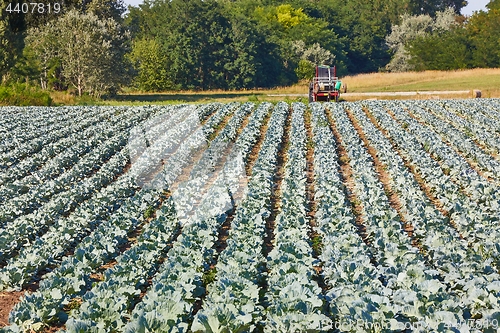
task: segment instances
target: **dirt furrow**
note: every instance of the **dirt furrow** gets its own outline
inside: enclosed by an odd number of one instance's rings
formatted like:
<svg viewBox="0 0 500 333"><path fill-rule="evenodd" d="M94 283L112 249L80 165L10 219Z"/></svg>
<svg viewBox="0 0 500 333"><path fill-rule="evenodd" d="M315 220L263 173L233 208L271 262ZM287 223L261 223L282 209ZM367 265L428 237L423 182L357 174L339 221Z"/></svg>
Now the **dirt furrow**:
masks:
<svg viewBox="0 0 500 333"><path fill-rule="evenodd" d="M307 213L309 228L309 235L313 251L313 257L317 260L323 247L321 234L316 231L317 224L316 217L317 205L315 199L315 184L314 161L314 142L311 124L311 110L309 107L304 114L305 120L305 126L307 135L306 154L306 183ZM318 284L322 289L324 294L328 289L322 274L322 262L319 260L319 264L313 267L317 274L316 279Z"/></svg>
<svg viewBox="0 0 500 333"><path fill-rule="evenodd" d="M333 134L336 145L336 152L339 157L340 173L341 178L345 186L345 194L349 203L351 204L352 210L355 216L355 222L359 235L368 246L370 246L371 242L368 236L365 224L362 215L363 208L361 202L357 197L354 190L355 186L352 167L349 165L350 160L339 133L336 127L329 109L325 109L325 113L328 119L329 126ZM372 261L376 260L372 256Z"/></svg>
<svg viewBox="0 0 500 333"><path fill-rule="evenodd" d="M402 154L398 146L394 141L386 130L382 127L380 125L373 115L369 111L369 110L363 107L363 110L367 116L374 125L391 143L393 147L402 159L404 164L413 175L415 179L419 185L421 190L425 193L427 197L434 206L443 216L447 217L453 227L459 234L460 238L464 239L465 238L461 235L457 226L453 221L449 219L450 215L450 212L446 210L441 202L433 193L432 189L428 186L416 167Z"/></svg>
<svg viewBox="0 0 500 333"><path fill-rule="evenodd" d="M418 248L422 251L422 247L418 240L413 236L414 229L413 225L406 219L405 215L402 211L403 207L397 194L392 187L392 178L386 170L386 166L382 163L378 157L376 149L372 146L355 117L349 109L346 109L346 113L353 126L364 145L367 151L371 157L375 166L375 170L387 196L390 206L397 212L402 223L402 229L405 231L412 241L412 245Z"/></svg>
<svg viewBox="0 0 500 333"><path fill-rule="evenodd" d="M292 109L289 107L282 138L279 148L273 181L273 187L271 191L270 204L269 210L270 208L271 213L265 222L265 227L262 252L265 259L267 257L274 247L275 232L274 231L276 218L280 211L282 191L281 186L284 178L285 166L288 157L287 152L290 145L291 118L292 114ZM270 272L266 261L263 266L263 277L260 282L259 301L262 306L267 307L266 295L268 288L267 274ZM262 332L264 328L258 325L256 332Z"/></svg>
<svg viewBox="0 0 500 333"><path fill-rule="evenodd" d="M485 174L484 173L476 162L472 161L450 143L443 139L442 142L447 146L456 154L462 158L469 166L469 167L475 171L482 177L489 182L493 184L498 185L496 181L492 178ZM422 121L415 117L409 110L405 108L407 115L413 119L425 128L433 130ZM429 153L430 156L438 163L442 166L442 159L434 153ZM389 110L391 117L400 123L395 117L393 113ZM449 170L445 168L442 168L445 173L449 173ZM462 189L462 185L461 187L458 183L457 185ZM464 191L463 194L467 195ZM439 136L439 133L435 133Z"/></svg>

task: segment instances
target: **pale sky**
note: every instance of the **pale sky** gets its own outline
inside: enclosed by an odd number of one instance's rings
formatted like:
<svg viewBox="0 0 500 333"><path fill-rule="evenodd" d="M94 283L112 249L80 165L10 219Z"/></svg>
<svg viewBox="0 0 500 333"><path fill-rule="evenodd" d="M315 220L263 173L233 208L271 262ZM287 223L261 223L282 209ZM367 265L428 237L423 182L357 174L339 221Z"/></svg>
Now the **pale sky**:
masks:
<svg viewBox="0 0 500 333"><path fill-rule="evenodd" d="M486 4L490 3L489 2L489 0L468 0L468 5L462 9L462 13L463 15L467 15L471 16L474 11L485 10L486 10ZM130 1L132 0L128 0L126 1Z"/></svg>
<svg viewBox="0 0 500 333"><path fill-rule="evenodd" d="M124 0L125 3L128 7L128 5L137 6L142 3L143 3L143 0Z"/></svg>
<svg viewBox="0 0 500 333"><path fill-rule="evenodd" d="M474 11L482 10L486 10L486 4L489 3L489 0L468 0L468 6L464 7L462 10L462 14L471 16ZM137 6L141 3L143 3L143 0L124 0L125 4L128 5Z"/></svg>

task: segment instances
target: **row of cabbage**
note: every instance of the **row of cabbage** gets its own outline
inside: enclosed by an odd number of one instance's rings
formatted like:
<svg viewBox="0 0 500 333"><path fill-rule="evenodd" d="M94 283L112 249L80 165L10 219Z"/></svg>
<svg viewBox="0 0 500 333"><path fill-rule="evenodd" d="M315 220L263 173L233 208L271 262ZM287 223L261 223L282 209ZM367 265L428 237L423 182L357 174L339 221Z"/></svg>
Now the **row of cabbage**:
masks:
<svg viewBox="0 0 500 333"><path fill-rule="evenodd" d="M162 189L147 188L139 191L132 197L124 201L116 213L108 220L99 221L98 227L75 248L74 255L63 258L61 265L43 278L37 292L24 298L11 313L10 322L14 324L10 329L14 331L23 330L53 322L65 322L67 316L63 309L75 296L84 295L86 291L92 284L92 275L96 269L114 258L119 252L119 246L128 241L128 233L138 227L145 219L144 212L157 205L163 193ZM167 202L159 212L157 217L152 224L148 224L140 238L139 247L133 247L131 251L126 253L119 261L126 262L136 258L137 252L146 251L151 245L151 241L155 244L154 239L161 240L165 243L167 238L172 235L172 230L177 227L177 219L171 219L171 203ZM119 189L126 189L134 184L134 178L138 175L131 171L118 179L114 185ZM183 130L182 126L178 126L174 131L173 136L181 134ZM65 243L63 238L68 232L60 234L60 242ZM122 273L132 274L126 267ZM76 220L66 226L73 228ZM170 221L170 224L163 225L165 221ZM130 288L126 285L121 288ZM84 223L84 218L79 221ZM127 293L124 289L121 293ZM159 233L162 229L164 234ZM217 126L218 122L212 125ZM120 266L115 270L119 271ZM54 237L58 237L55 232Z"/></svg>
<svg viewBox="0 0 500 333"><path fill-rule="evenodd" d="M478 100L463 100L458 103L466 109L469 109L475 113L479 116L485 117L485 121L490 119L494 122L491 123L487 121L488 124L491 125L498 123L500 119L500 104L498 99L490 99L487 104L482 101ZM498 127L491 129L495 132L499 131Z"/></svg>
<svg viewBox="0 0 500 333"><path fill-rule="evenodd" d="M452 115L462 120L465 120L449 112L438 117L433 114L437 110L444 109L438 105L431 105L432 109L429 108L423 109L415 105L405 103L406 110L414 117L420 120L428 126L441 137L441 139L449 144L461 154L476 164L483 174L498 181L500 180L500 162L494 159L491 154L497 152L487 151L477 145L475 141L471 138L472 134L468 134L467 130L455 127L440 118L445 116L447 120ZM483 129L483 133L489 133L489 132Z"/></svg>
<svg viewBox="0 0 500 333"><path fill-rule="evenodd" d="M235 211L227 241L227 246L220 254L215 268L217 275L216 280L207 287L207 294L203 302L202 309L196 314L191 328L193 332L211 332L227 329L234 332L241 331L253 331L262 319L262 306L259 298L260 284L263 278L263 264L265 260L262 253L265 224L265 220L270 214L270 204L274 175L277 164L277 155L281 145L285 122L288 112L288 105L280 102L274 109L258 156L252 168L247 194ZM253 126L252 133L258 134L257 126ZM249 152L250 146L242 147L245 151ZM262 109L262 115L257 115L260 119L265 115Z"/></svg>
<svg viewBox="0 0 500 333"><path fill-rule="evenodd" d="M30 245L37 236L41 236L52 226L57 226L60 221L64 221L68 215L84 202L94 196L96 191L113 183L115 179L124 169L128 162L129 157L127 151L122 149L126 141L126 137L122 136L117 141L113 140L106 141L107 147L101 147L102 151L95 150L79 163L65 173L60 180L65 182L47 182L48 186L35 187L27 194L14 198L15 204L2 206L7 213L4 217L10 217L0 230L0 262L4 263L14 255L22 248ZM82 168L89 166L88 162L95 163L97 158L105 164L96 165L97 170L88 175L88 170L82 175ZM148 115L142 115L130 121L140 121ZM40 207L30 212L30 204ZM106 157L101 153L110 154L112 157L105 161Z"/></svg>
<svg viewBox="0 0 500 333"><path fill-rule="evenodd" d="M453 292L464 306L464 318L459 318L455 325L470 317L481 317L487 320L497 319L495 313L499 305L497 297L499 282L499 276L491 265L491 260L485 260L464 240L460 239L458 232L452 227L447 218L434 207L410 171L406 167L402 158L397 153L390 141L372 123L359 105L351 105L350 110L372 146L376 149L378 158L388 173L391 187L397 194L400 205L399 211L407 221L411 221L414 237L418 240L422 250L428 262L432 264L432 268L438 270L440 275L448 286L453 286Z"/></svg>
<svg viewBox="0 0 500 333"><path fill-rule="evenodd" d="M309 234L309 223L307 215L306 182L306 149L307 135L305 126L304 113L306 108L304 104L292 103L290 138L281 189L281 198L280 212L275 219L273 248L267 259L268 276L267 281L266 301L267 305L264 332L283 332L326 331L332 328L332 320L323 314L323 302L322 291L315 280L316 273L313 267L317 262L313 257Z"/></svg>
<svg viewBox="0 0 500 333"><path fill-rule="evenodd" d="M120 121L113 123L102 123L92 127L93 135L84 140L77 138L77 143L67 149L56 157L46 162L43 167L27 176L4 187L0 191L2 206L0 213L0 219L3 225L7 224L20 216L29 214L34 212L44 205L60 206L57 202L57 197L68 197L70 185L80 182L95 173L114 155L122 150L127 143L128 131L134 124L142 121L149 117L149 112L135 114L131 113L126 117L121 117Z"/></svg>
<svg viewBox="0 0 500 333"><path fill-rule="evenodd" d="M60 127L56 127L53 125L63 126L67 125L72 118L72 115L82 115L86 113L90 116L98 108L88 107L62 107L58 108L36 107L1 107L2 117L0 121L0 142L5 143L5 148L0 149L3 152L11 149L18 144L36 137Z"/></svg>
<svg viewBox="0 0 500 333"><path fill-rule="evenodd" d="M22 113L9 121L8 126L5 130L6 134L2 141L4 145L0 154L1 165L0 169L5 169L17 163L22 159L39 151L46 145L56 141L72 132L77 127L81 125L73 120L85 121L94 121L99 111L95 109L91 111L82 108L63 113L55 113L53 118L47 117L47 113L41 116L38 109Z"/></svg>
<svg viewBox="0 0 500 333"><path fill-rule="evenodd" d="M388 114L386 109L378 105L371 104L368 109L383 129L387 131L391 138L397 145L404 158L415 168L433 194L439 201L443 209L449 213L450 218L462 237L466 239L471 247L484 258L492 260L495 266L499 268L499 252L496 243L498 231L496 227L498 219L498 211L499 207L497 189L478 176L474 177L475 173L467 168L465 162L455 155L424 127L413 121L408 117L403 118L404 112L394 105L390 105L389 109L396 114L396 118L404 119L406 130ZM447 168L454 171L448 173L441 167L440 163L431 157L426 150L432 151L440 155ZM461 188L453 179L459 182L461 177L463 186L471 197L463 193ZM431 135L429 141L423 141Z"/></svg>
<svg viewBox="0 0 500 333"><path fill-rule="evenodd" d="M63 122L68 119L69 116L67 111L62 108L56 110L48 108L32 108L8 107L2 107L2 117L0 120L0 141L2 145L0 152L4 152L24 141L37 136L37 132L45 129L41 125L46 125L50 126L61 121ZM24 127L34 131L29 133L25 132Z"/></svg>
<svg viewBox="0 0 500 333"><path fill-rule="evenodd" d="M493 131L489 130L489 126L484 126L468 119L467 118L456 114L457 110L455 110L460 108L460 103L449 103L425 102L422 106L437 117L447 122L464 133L482 146L488 153L497 154L500 152L500 138Z"/></svg>
<svg viewBox="0 0 500 333"><path fill-rule="evenodd" d="M218 230L228 215L227 201L234 203L233 194L240 191L241 171L257 138L261 124L270 106L264 103L255 111L229 154L230 142L238 136L238 128L253 107L247 104L239 107L227 125L212 142L203 141L239 106L215 104L198 108L200 120L206 120L215 109L220 109L199 132L197 127L172 129L171 123L188 119L194 109L186 108L164 116L172 122L145 123L149 158L141 160L144 155L128 151L139 163L96 195L76 201L68 217L61 211L37 231L43 236L5 251L5 266L0 272L2 288L19 288L38 271L50 266L58 266L42 280L38 291L24 298L11 313L9 331L33 330L54 322L66 322L68 332L191 330L197 332L224 330L251 331L260 325L266 330L328 330L334 325L342 331L367 330L353 323L380 323L395 328L411 326L415 331L444 330L448 325L455 327L468 318L498 319L500 283L496 272L499 262L495 228L498 209L496 186L466 165L469 161L449 147L458 147L458 130L445 123L439 128L423 126L438 115L428 104L415 105L392 102L368 102L361 104L326 104L330 118L325 117L325 107L311 103L318 230L323 239L322 268L329 291L325 294L328 305L324 305L321 290L313 279L315 262L308 241L305 188L306 134L304 123L305 105L292 104L290 143L282 188L282 208L276 219L274 248L267 259L268 274L263 272L262 244L275 168L288 106L280 102L275 108L249 184L248 193L234 213L226 249L221 253L215 266L210 266L216 258L214 250ZM336 145L329 123L337 130L339 142L346 149L353 172L354 192L362 208L362 219L369 235L367 246L357 232L352 211L348 204L337 164ZM397 211L392 208L375 171L373 162L348 115L362 131L389 175L389 181L401 204ZM128 242L128 233L145 222L144 211L160 206L153 220L146 224L135 245L116 259L118 264L104 272L103 282L95 283L94 274L98 268L118 255L120 246ZM203 149L209 145L193 168L188 182L180 185L172 197L162 200L163 190L174 184L179 174L191 161L193 149ZM133 182L156 171L147 165L164 158L168 162L156 178L161 186L145 186L141 191ZM449 218L437 211L407 168L405 163L421 176L449 214ZM114 159L127 160L122 136L116 135L104 142L120 142L113 157L97 169L112 168ZM401 229L403 221L411 222L422 252L411 246L411 240ZM63 308L81 296L83 304L68 317ZM217 279L204 290L203 272L217 271ZM80 171L86 162L105 157L91 151L82 155ZM259 285L265 280L268 292L261 298ZM199 303L205 293L201 309L192 317L195 302ZM70 257L59 258L81 241ZM153 284L142 299L142 293L153 276ZM63 173L59 178L69 183L73 176ZM86 174L75 174L74 179L86 180ZM454 137L446 144L439 139ZM490 107L489 116L494 117L495 109ZM161 257L166 257L165 264L158 264ZM182 231L177 240L173 238L177 231ZM324 315L328 310L334 322ZM56 199L63 192L51 194ZM47 209L45 204L35 211ZM169 132L168 138L159 134Z"/></svg>
<svg viewBox="0 0 500 333"><path fill-rule="evenodd" d="M402 228L403 221L398 213L390 204L381 181L375 170L375 166L371 156L364 145L355 128L349 119L344 108L355 107L351 105L328 104L327 107L331 113L331 119L340 136L340 142L345 148L353 174L354 186L353 190L360 204L363 222L367 232L369 244L376 262L378 273L382 278L383 286L381 290L384 297L380 297L376 303L382 313L378 311L376 322L383 322L382 316L393 326L403 328L410 324L414 331L425 331L431 329L435 330L446 324L457 325L466 316L457 296L444 282L438 271L429 266L420 251L411 245L411 240Z"/></svg>
<svg viewBox="0 0 500 333"><path fill-rule="evenodd" d="M359 325L367 320L381 323L389 320L384 313L384 289L377 269L372 263L369 249L360 236L355 225L355 217L350 204L347 199L338 161L337 146L322 104L316 103L310 105L312 114L311 119L314 147L315 202L317 206L315 216L317 226L316 230L321 236L323 244L319 258L323 262L322 273L329 290L326 295L329 306L329 312L334 321L334 328L349 332L357 332L368 328Z"/></svg>
<svg viewBox="0 0 500 333"><path fill-rule="evenodd" d="M73 122L63 122L63 130L59 134L63 136L55 136L52 141L44 145L40 145L39 149L30 153L23 158L18 159L16 163L5 169L0 170L0 188L7 188L21 192L24 190L21 186L15 186L15 182L33 173L38 176L35 172L43 167L44 164L50 161L67 149L76 145L95 135L94 126L103 122L113 121L120 118L115 116L110 117L110 111L104 111L96 109L83 116L75 115L77 121ZM39 134L42 138L47 135L51 135L52 131ZM23 139L19 139L16 145L21 145ZM20 127L25 133L26 127L21 125ZM39 135L36 135L36 139L40 140ZM46 126L38 126L43 129ZM16 149L13 146L10 150Z"/></svg>
<svg viewBox="0 0 500 333"><path fill-rule="evenodd" d="M495 183L491 184L485 176L488 172L472 167L470 163L477 159L469 155L465 156L443 141L452 135L441 136L430 128L411 117L407 112L410 112L396 105L390 105L390 110L394 115L395 119L406 124L406 130L412 133L429 153L440 163L441 169L449 175L454 182L460 186L462 190L476 202L483 202L492 200L484 194L492 194L497 191ZM418 114L417 118L424 117L428 114L424 110L414 107L410 109L414 116ZM488 160L482 165L489 164L494 168L497 163L487 154ZM476 153L481 150L470 141L471 146L469 150L476 150ZM445 124L442 124L441 133L445 132ZM451 130L446 133L451 133Z"/></svg>
<svg viewBox="0 0 500 333"><path fill-rule="evenodd" d="M122 321L118 324L120 329L129 332L145 331L154 332L187 331L193 319L191 315L196 301L200 299L205 292L203 284L203 272L208 270L215 257L214 247L220 227L228 217L232 209L227 203L232 201L228 195L239 190L230 184L239 183L241 174L237 171L234 175L227 167L235 157L248 155L254 142L258 139L258 132L254 129L259 128L271 105L264 103L251 116L248 124L239 136L237 129L242 123L242 116L246 115L253 109L253 105L249 104L244 105L236 111L234 116L223 130L212 142L206 152L192 170L186 188L204 193L199 199L198 209L189 216L182 215L180 220L182 227L182 232L166 255L167 259L153 279L152 284L142 299L132 311L129 322ZM211 182L199 181L200 173L199 168L211 163L217 164L225 160L224 166L214 172L215 179ZM216 142L230 142L236 140L232 147L222 146ZM231 148L226 158L221 153ZM73 331L72 326L68 326L68 331ZM240 147L247 147L243 152ZM176 203L176 211L180 205ZM181 202L181 208L185 202Z"/></svg>
<svg viewBox="0 0 500 333"><path fill-rule="evenodd" d="M491 105L486 105L479 103L475 100L463 100L459 101L454 101L446 102L444 106L447 110L456 114L463 118L464 118L471 122L476 126L479 126L490 133L500 134L500 120L495 116L498 116L498 112L495 112Z"/></svg>
<svg viewBox="0 0 500 333"><path fill-rule="evenodd" d="M133 119L130 115L121 121L102 122L58 142L59 148L65 150L49 159L47 151L41 151L39 155L45 155L46 159L40 164L41 160L36 158L36 163L32 163L26 158L19 164L10 168L3 179L9 183L0 186L0 201L7 207L11 206L13 211L32 211L37 208L33 203L29 206L22 206L19 202L24 202L33 197L37 190L40 194L41 198L45 200L63 190L51 188L58 186L67 185L68 174L72 173L74 177L82 177L98 168L101 163L112 155L114 150L108 151L108 145L119 145L117 149L125 145L126 137L122 132L131 127ZM2 214L3 223L7 218L5 210ZM26 167L21 172L21 164ZM80 180L72 178L68 181L75 181ZM114 130L115 126L119 131ZM16 200L9 200L16 197ZM42 188L46 188L45 193Z"/></svg>
<svg viewBox="0 0 500 333"><path fill-rule="evenodd" d="M57 181L58 186L73 187L69 190L61 193L54 197L38 211L34 214L25 215L14 221L17 228L10 228L4 232L7 236L2 239L2 258L6 260L20 249L20 254L9 262L2 272L11 276L15 275L16 279L7 280L10 285L21 285L31 274L44 265L42 263L51 258L55 258L64 252L69 243L76 243L87 233L87 229L93 229L99 219L103 219L120 206L120 201L134 193L136 187L133 183L136 177L131 173L103 189L102 193L94 194L95 191L113 181L122 171L129 158L129 148L117 152L103 166L97 165L100 169L94 170L95 174L88 178L79 179L85 175L77 172L85 172L85 165L92 171L87 158L81 160ZM89 154L89 158L111 153L113 146L103 147L101 150L96 150ZM108 142L119 139L120 146L126 142L128 131L124 131ZM192 112L192 108L186 108L181 108L164 110L165 113L182 113L184 109ZM47 232L36 239L32 245L29 241L48 228ZM143 120L148 114L138 113L139 119L136 124ZM64 213L73 209L76 211L67 218ZM19 233L28 240L23 243L23 238L17 237ZM122 129L119 125L116 129L121 133ZM45 221L46 225L40 224L40 220ZM27 245L26 251L20 247ZM75 186L72 182L80 180ZM31 233L22 234L29 229ZM135 120L130 117L129 122Z"/></svg>
<svg viewBox="0 0 500 333"><path fill-rule="evenodd" d="M115 266L104 273L104 282L98 284L83 296L83 302L79 308L71 313L66 325L66 330L70 332L110 330L123 329L129 318L127 314L133 306L135 300L146 286L148 281L157 271L159 262L172 239L174 232L179 226L179 208L174 196L170 196L162 205L156 219L147 224L135 245L119 257ZM235 131L253 106L251 104L240 107L223 130L214 140L220 140L231 141L236 135ZM190 121L181 123L187 127L178 125L181 132L177 133L176 128L171 134L171 138L176 140L170 148L176 151L170 156L174 161L177 154L184 154L184 147L189 145L189 139L184 138L184 133L188 133L192 136L197 136L197 131L190 132ZM213 203L206 198L216 198L217 192L225 190L220 186L213 186L200 204L200 210L209 213L213 212ZM165 166L161 174L166 174L171 169L178 170L178 166L167 156L165 156ZM162 149L163 145L171 140L162 137L149 156ZM217 114L221 113L230 114L236 105L232 105L229 109L225 107L221 108ZM202 157L195 165L200 165L208 163L207 159ZM199 128L202 133L209 125ZM212 122L212 127L219 124ZM217 117L222 121L223 117ZM214 156L214 150L210 156Z"/></svg>

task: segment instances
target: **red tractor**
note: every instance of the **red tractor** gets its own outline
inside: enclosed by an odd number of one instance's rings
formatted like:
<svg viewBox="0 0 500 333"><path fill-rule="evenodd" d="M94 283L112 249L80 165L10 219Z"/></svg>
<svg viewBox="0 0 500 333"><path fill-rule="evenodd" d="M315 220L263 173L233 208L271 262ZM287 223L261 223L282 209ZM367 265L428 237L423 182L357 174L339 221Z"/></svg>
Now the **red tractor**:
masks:
<svg viewBox="0 0 500 333"><path fill-rule="evenodd" d="M338 78L336 75L336 67L325 66L321 65L322 66L316 66L316 74L312 81L310 82L309 87L309 102L324 101L332 101L339 102L340 92L342 88L345 93L346 91L346 85L342 86L342 82Z"/></svg>

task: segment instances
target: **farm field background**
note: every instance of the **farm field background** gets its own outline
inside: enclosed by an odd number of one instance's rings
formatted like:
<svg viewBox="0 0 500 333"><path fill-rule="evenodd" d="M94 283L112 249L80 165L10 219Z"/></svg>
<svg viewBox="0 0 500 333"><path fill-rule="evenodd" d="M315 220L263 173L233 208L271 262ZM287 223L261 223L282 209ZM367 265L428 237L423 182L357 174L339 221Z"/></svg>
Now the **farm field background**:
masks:
<svg viewBox="0 0 500 333"><path fill-rule="evenodd" d="M347 84L349 93L407 92L412 91L418 92L427 91L470 91L461 95L436 95L435 97L443 99L450 98L467 98L472 96L472 91L476 89L482 91L482 97L489 98L500 98L500 69L471 69L467 70L447 71L431 71L396 73L379 73L363 74L341 77L342 82ZM307 102L308 82L304 82L288 87L280 87L273 89L256 89L232 91L219 90L205 91L190 91L145 93L138 91L128 90L114 99L101 101L97 104L117 106L118 105L143 105L163 103L167 104L189 102L207 103L216 101L228 103L232 101L245 102L271 101L277 102L286 98L279 95L290 95L287 102L298 101ZM56 103L75 104L75 98L65 94L53 92L51 96ZM346 95L341 96L342 100L353 101L367 98L368 97L352 96ZM401 96L382 98L378 96L372 96L381 99L406 99L409 97ZM429 99L429 95L422 95L421 99Z"/></svg>
<svg viewBox="0 0 500 333"><path fill-rule="evenodd" d="M8 317L4 309L1 331L132 332L256 332L403 331L497 331L500 312L499 186L500 182L500 99L373 101L337 103L208 103L196 105L144 106L92 106L45 108L2 107L0 125L0 300L3 309L14 306Z"/></svg>

